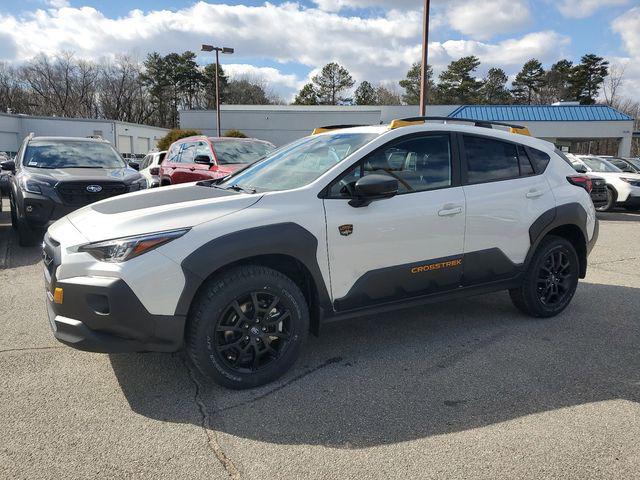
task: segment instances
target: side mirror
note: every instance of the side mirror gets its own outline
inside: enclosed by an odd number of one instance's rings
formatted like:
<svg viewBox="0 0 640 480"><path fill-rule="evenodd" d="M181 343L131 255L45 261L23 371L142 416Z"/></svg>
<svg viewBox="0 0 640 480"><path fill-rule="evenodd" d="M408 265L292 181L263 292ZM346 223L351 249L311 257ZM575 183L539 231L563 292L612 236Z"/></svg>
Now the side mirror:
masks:
<svg viewBox="0 0 640 480"><path fill-rule="evenodd" d="M208 165L210 165L212 162L211 158L207 155L197 155L194 160L194 163Z"/></svg>
<svg viewBox="0 0 640 480"><path fill-rule="evenodd" d="M578 164L573 165L573 166L577 173L588 173L588 172L587 168L584 165Z"/></svg>
<svg viewBox="0 0 640 480"><path fill-rule="evenodd" d="M15 161L13 160L6 160L2 162L0 162L0 170L10 171L11 172L15 172L16 167L15 165Z"/></svg>
<svg viewBox="0 0 640 480"><path fill-rule="evenodd" d="M154 166L156 167L151 167L149 170L149 174L152 175L160 175L160 167L158 166Z"/></svg>
<svg viewBox="0 0 640 480"><path fill-rule="evenodd" d="M129 166L135 170L139 171L140 167L140 164L138 162L134 161L129 161Z"/></svg>
<svg viewBox="0 0 640 480"><path fill-rule="evenodd" d="M349 201L349 205L356 208L367 206L374 201L390 198L394 196L398 193L398 181L394 178L390 176L381 174L371 174L359 179L354 186L355 198Z"/></svg>

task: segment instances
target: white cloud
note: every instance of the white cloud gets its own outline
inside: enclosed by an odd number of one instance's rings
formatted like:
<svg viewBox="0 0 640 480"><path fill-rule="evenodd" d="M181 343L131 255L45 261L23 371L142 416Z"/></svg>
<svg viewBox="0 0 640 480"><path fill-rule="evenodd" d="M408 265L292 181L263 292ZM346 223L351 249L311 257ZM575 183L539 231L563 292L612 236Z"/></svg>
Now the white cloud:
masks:
<svg viewBox="0 0 640 480"><path fill-rule="evenodd" d="M445 14L451 27L473 38L483 40L488 39L498 34L511 33L519 30L530 21L530 14L529 5L527 0L460 0L450 2L450 6Z"/></svg>
<svg viewBox="0 0 640 480"><path fill-rule="evenodd" d="M80 58L96 59L121 53L136 53L140 58L153 51L164 53L175 51L198 50L201 43L220 41L235 48L236 54L223 57L228 73L256 76L268 81L276 92L286 97L306 79L284 72L292 70L288 63L302 64L312 70L334 60L347 67L357 81L396 82L404 76L409 66L420 58L422 22L420 10L388 10L367 18L304 7L296 3L275 4L266 3L260 6L213 4L199 2L192 6L175 11L161 10L146 12L135 10L120 18L110 18L92 7L52 9L42 9L21 17L0 14L0 32L4 32L0 46L0 59L18 62L26 60L40 53L54 55L62 51L73 51ZM532 56L545 62L555 60L562 55L562 50L569 42L568 38L551 31L545 31L495 43L470 39L430 43L429 60L438 74L450 61L465 55L477 55L486 64L482 67L502 66L510 73ZM246 58L282 63L282 68L247 66ZM436 0L433 4L446 7L452 3ZM201 57L204 62L211 61L210 57Z"/></svg>
<svg viewBox="0 0 640 480"><path fill-rule="evenodd" d="M294 74L284 74L278 69L270 67L259 67L248 64L224 64L223 69L228 76L238 78L246 77L250 79L261 80L265 82L270 86L276 86L291 89L299 89L306 81L298 77Z"/></svg>
<svg viewBox="0 0 640 480"><path fill-rule="evenodd" d="M60 8L69 7L70 5L69 1L67 0L45 0L45 4L53 8Z"/></svg>
<svg viewBox="0 0 640 480"><path fill-rule="evenodd" d="M586 18L594 14L598 10L602 8L614 6L624 5L628 4L630 0L561 0L557 5L558 10L566 17L573 18Z"/></svg>
<svg viewBox="0 0 640 480"><path fill-rule="evenodd" d="M624 66L624 79L621 91L625 95L638 100L640 89L640 7L636 7L629 10L614 20L611 26L612 30L621 36L624 48L628 54L628 57L617 58L612 60Z"/></svg>

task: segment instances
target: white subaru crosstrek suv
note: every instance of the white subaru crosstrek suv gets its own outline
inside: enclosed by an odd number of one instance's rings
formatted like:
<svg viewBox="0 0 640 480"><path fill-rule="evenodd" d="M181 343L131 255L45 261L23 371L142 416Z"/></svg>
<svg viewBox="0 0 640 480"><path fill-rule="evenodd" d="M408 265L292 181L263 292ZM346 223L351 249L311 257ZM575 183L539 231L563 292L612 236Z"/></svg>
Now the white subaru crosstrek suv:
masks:
<svg viewBox="0 0 640 480"><path fill-rule="evenodd" d="M632 210L636 210L640 208L640 174L625 172L604 158L591 155L571 155L569 158L575 168L578 165L582 166L584 171L590 176L595 176L604 178L607 183L607 202L602 206L597 208L598 211L609 211L617 206Z"/></svg>
<svg viewBox="0 0 640 480"><path fill-rule="evenodd" d="M190 359L205 376L230 388L248 388L274 380L293 364L309 331L317 335L323 322L445 299L508 290L517 309L533 317L551 317L566 309L587 269L587 257L596 240L599 228L588 192L591 179L574 171L550 143L519 134L465 124L472 121L418 117L383 125L348 128L327 127L277 150L264 159L226 178L154 189L92 204L63 218L49 228L43 246L48 313L55 338L75 348L99 352L187 350Z"/></svg>

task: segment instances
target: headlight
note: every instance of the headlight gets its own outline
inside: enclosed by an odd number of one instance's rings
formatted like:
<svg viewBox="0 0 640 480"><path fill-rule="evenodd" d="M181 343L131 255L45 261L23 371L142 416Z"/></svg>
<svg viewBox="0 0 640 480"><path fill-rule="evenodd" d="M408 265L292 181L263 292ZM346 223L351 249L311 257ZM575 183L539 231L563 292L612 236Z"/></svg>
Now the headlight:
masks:
<svg viewBox="0 0 640 480"><path fill-rule="evenodd" d="M39 181L30 177L22 176L19 181L20 188L26 192L38 194L42 194L42 187L47 187L48 185L47 183Z"/></svg>
<svg viewBox="0 0 640 480"><path fill-rule="evenodd" d="M180 237L189 231L189 228L134 236L81 245L78 249L79 252L86 252L90 254L98 260L111 263L118 263L126 261L156 248Z"/></svg>
<svg viewBox="0 0 640 480"><path fill-rule="evenodd" d="M141 178L141 179L135 181L130 184L129 191L132 191L131 192L140 190L148 188L147 187L147 182L145 178Z"/></svg>
<svg viewBox="0 0 640 480"><path fill-rule="evenodd" d="M623 177L620 177L621 180L633 186L640 186L640 181L639 179Z"/></svg>

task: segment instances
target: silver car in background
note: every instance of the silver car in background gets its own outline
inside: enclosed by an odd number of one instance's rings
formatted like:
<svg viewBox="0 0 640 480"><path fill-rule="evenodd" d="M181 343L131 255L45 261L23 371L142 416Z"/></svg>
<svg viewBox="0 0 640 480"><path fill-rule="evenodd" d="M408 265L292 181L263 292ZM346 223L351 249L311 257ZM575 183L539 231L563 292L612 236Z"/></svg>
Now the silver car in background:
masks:
<svg viewBox="0 0 640 480"><path fill-rule="evenodd" d="M139 172L147 181L147 188L154 188L160 186L160 166L166 155L167 151L161 151L157 152L151 152L145 156L140 163Z"/></svg>

